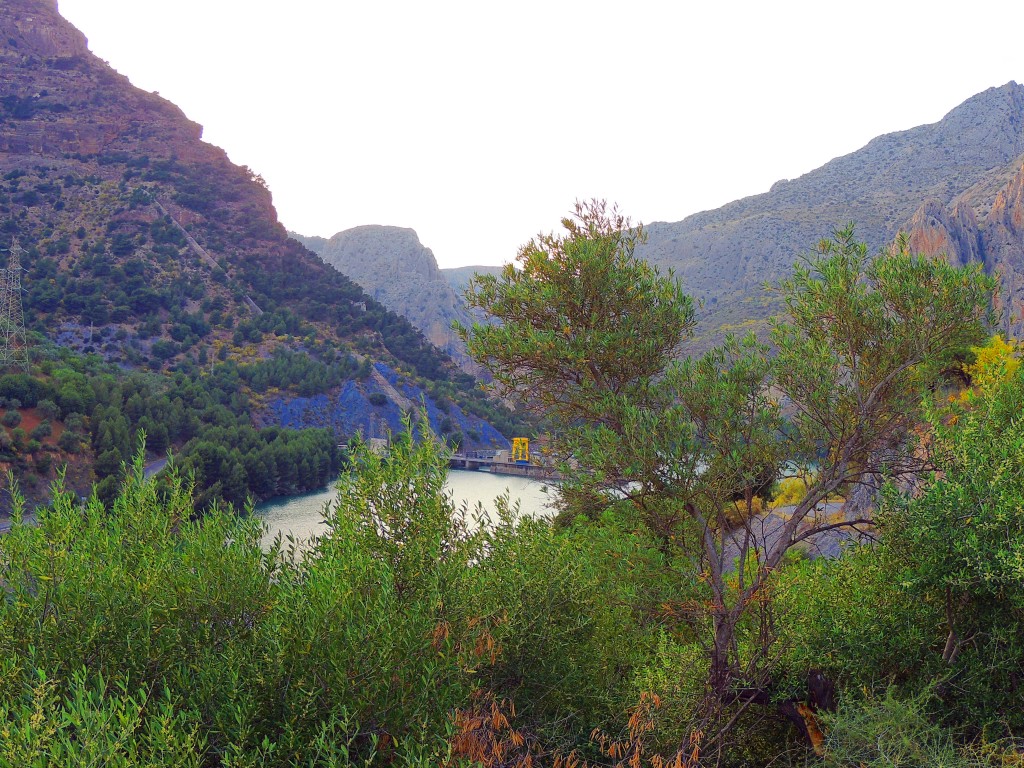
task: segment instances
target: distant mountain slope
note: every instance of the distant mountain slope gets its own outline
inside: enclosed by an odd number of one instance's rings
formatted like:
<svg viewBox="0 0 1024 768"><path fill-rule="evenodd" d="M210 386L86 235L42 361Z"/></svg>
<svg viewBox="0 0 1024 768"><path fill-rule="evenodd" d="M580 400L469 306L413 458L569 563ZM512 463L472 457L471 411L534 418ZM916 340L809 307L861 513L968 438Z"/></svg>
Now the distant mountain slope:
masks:
<svg viewBox="0 0 1024 768"><path fill-rule="evenodd" d="M367 293L393 311L404 316L435 345L464 365L470 362L463 345L450 329L453 321L470 322L469 315L461 298L451 286L438 266L432 251L421 243L416 232L412 229L390 226L366 225L339 232L328 239L289 234L362 287Z"/></svg>
<svg viewBox="0 0 1024 768"><path fill-rule="evenodd" d="M649 242L638 253L659 266L674 268L688 289L706 302L699 332L707 343L723 330L763 327L764 319L779 308L773 297L762 290L764 281L775 281L789 273L795 260L838 226L854 220L859 237L875 249L890 241L900 229L907 228L916 211L928 200L946 208L970 188L1000 189L1014 172L1024 151L1024 87L1013 82L973 96L936 123L878 137L856 152L840 157L797 179L780 181L766 193L736 201L715 210L701 212L679 222L649 224Z"/></svg>

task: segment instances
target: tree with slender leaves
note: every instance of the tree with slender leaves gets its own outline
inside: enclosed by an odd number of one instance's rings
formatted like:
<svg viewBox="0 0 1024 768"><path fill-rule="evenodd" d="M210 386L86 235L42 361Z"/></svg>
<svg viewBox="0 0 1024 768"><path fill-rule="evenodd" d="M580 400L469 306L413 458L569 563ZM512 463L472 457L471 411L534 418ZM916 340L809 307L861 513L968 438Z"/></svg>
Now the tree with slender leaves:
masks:
<svg viewBox="0 0 1024 768"><path fill-rule="evenodd" d="M789 549L804 540L843 527L857 527L868 520L832 520L824 514L823 501L844 487L882 477L900 477L926 466L911 438L920 418L922 399L956 354L984 336L994 283L979 271L909 254L903 241L872 260L849 226L825 242L780 285L788 315L773 326L774 356L753 338L733 339L698 359L678 358L695 325L694 303L671 273L663 275L634 254L644 231L601 201L577 204L574 215L563 220L564 234L540 235L519 250L519 267L508 265L500 276L476 276L467 291L467 301L501 322L458 329L473 356L489 370L501 394L514 395L546 416L564 453L568 495L592 505L626 499L671 552L693 563L708 591L695 613L709 654L707 696L695 727L707 734L706 746L721 748L722 737L753 702L768 703L773 639L769 589ZM784 459L819 467L802 501L786 516L771 521L753 514L753 489L778 470ZM738 527L735 498L741 501Z"/></svg>

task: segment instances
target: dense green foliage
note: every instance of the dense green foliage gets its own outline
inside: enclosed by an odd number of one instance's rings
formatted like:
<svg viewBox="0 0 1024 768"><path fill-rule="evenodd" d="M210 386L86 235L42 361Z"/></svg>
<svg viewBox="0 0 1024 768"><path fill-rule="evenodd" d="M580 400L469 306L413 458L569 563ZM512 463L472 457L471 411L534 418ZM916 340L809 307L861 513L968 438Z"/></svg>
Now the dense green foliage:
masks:
<svg viewBox="0 0 1024 768"><path fill-rule="evenodd" d="M937 472L916 493L902 493L890 485L878 517L879 541L874 547L861 547L838 560L807 563L787 576L785 608L790 661L797 669L819 666L851 689L866 688L880 696L889 685L912 695L928 690L943 721L973 735L993 728L1019 734L1024 726L1021 681L1024 659L1024 515L1024 379L1019 372L977 396L933 413Z"/></svg>
<svg viewBox="0 0 1024 768"><path fill-rule="evenodd" d="M246 384L257 392L265 392L271 387L281 389L294 389L301 397L328 391L333 387L353 377L359 370L359 365L352 356L348 355L339 360L329 364L318 360L306 354L279 349L268 359L239 366L239 375Z"/></svg>
<svg viewBox="0 0 1024 768"><path fill-rule="evenodd" d="M327 533L310 548L261 550L258 523L215 506L193 523L193 500L175 475L162 484L142 480L138 462L111 508L94 498L80 508L69 494L59 494L35 527L18 525L0 540L0 578L6 587L0 614L0 765L52 765L56 755L70 764L95 754L115 765L438 765L451 750L455 711L473 708L476 692L485 689L514 701L521 713L518 722L557 745L583 744L591 723L619 723L632 697L632 670L655 636L645 627L669 582L657 552L616 525L582 531L579 539L539 522L517 522L504 505L490 529L472 531L444 493L445 457L434 442L405 435L396 440L388 460L359 450L352 471L342 476L337 502L326 511ZM86 723L69 739L65 722Z"/></svg>
<svg viewBox="0 0 1024 768"><path fill-rule="evenodd" d="M575 217L562 219L566 235L543 235L523 246L518 256L519 267L507 264L500 275L484 274L473 277L466 296L469 304L501 319L503 323L459 329L473 356L490 370L503 394L517 394L555 420L558 432L568 429L580 420L599 423L610 409L603 401L612 395L640 397L637 388L665 369L694 325L694 306L677 280L662 278L658 271L634 255L635 247L645 240L642 228L631 228L627 219L600 203L578 204Z"/></svg>
<svg viewBox="0 0 1024 768"><path fill-rule="evenodd" d="M625 498L671 559L689 559L707 590L694 614L694 645L710 660L703 695L685 716L708 760L722 760L742 743L733 733L755 707L777 702L779 621L771 596L795 546L810 537L869 522L851 517L832 519L821 502L850 485L911 476L931 466L914 441L931 391L969 346L984 337L994 282L975 268L955 268L941 260L911 255L902 240L872 260L849 226L825 242L779 286L788 314L772 325L773 356L753 338L732 340L698 358L673 359L692 331L693 305L672 275L662 276L633 255L644 233L602 203L579 204L574 217L562 220L565 233L532 240L518 254L522 269L474 278L466 298L501 322L461 330L470 350L489 369L502 392L530 398L554 426L568 481L568 513L594 515ZM783 463L817 467L806 493L785 516L760 517L753 496L782 471ZM779 710L812 733L792 701Z"/></svg>
<svg viewBox="0 0 1024 768"><path fill-rule="evenodd" d="M35 527L18 525L0 540L0 766L75 764L92 759L108 765L196 766L446 765L458 755L473 755L488 765L554 764L557 754L617 765L631 754L668 755L693 742L688 723L703 700L708 664L698 607L713 594L687 557L662 550L630 503L614 505L596 519L558 528L544 520L519 520L502 500L484 530L444 494L445 454L434 441L403 434L385 458L358 448L328 510L324 537L302 548L287 540L264 553L258 523L215 505L195 521L194 500L175 474L162 483L142 480L139 462L109 508L96 497L83 506L60 492ZM1024 380L1019 375L983 407L964 408L957 424L940 426L935 448L948 457L945 473L916 498L889 491L880 544L860 548L836 561L787 561L772 592L783 664L774 680L776 693L796 692L807 668L825 669L839 687L842 708L823 718L830 766L973 766L1009 753L997 740L1020 727L1014 676L1024 660L1019 638L1022 507L1020 432L1004 428L1019 416ZM739 719L729 750L690 765L803 765L809 750L779 720L751 711ZM969 520L945 502L950 487L999 490ZM946 588L956 589L956 626L963 647L954 659L944 662ZM758 622L743 622L736 638L745 647L758 642ZM955 542L940 533L950 523L972 532ZM493 727L495 712L511 722Z"/></svg>
<svg viewBox="0 0 1024 768"><path fill-rule="evenodd" d="M281 352L267 360L245 366L232 363L214 365L209 375L199 376L178 372L170 376L120 371L93 358L64 353L41 364L40 375L8 374L0 377L0 401L26 408L36 407L65 424L58 445L72 455L92 451L98 494L107 502L112 500L120 483L124 465L130 461L144 433L149 454L160 457L172 451L176 464L194 476L198 505L203 508L216 497L242 507L250 496L255 500L324 487L337 473L341 461L336 438L329 430L312 429L300 431L253 427L249 413L250 403L243 384L260 393L272 386L288 387L327 386L356 372L358 367L350 358L328 365L299 354ZM0 447L0 456L11 461L26 461L25 453L13 443ZM14 418L5 414L5 420L16 426Z"/></svg>

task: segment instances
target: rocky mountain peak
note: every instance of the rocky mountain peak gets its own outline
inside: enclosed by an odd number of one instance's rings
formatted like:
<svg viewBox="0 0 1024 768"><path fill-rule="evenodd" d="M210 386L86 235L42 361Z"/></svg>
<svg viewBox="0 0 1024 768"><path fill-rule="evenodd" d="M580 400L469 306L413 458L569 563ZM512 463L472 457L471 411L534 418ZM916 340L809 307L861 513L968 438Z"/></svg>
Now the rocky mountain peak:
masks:
<svg viewBox="0 0 1024 768"><path fill-rule="evenodd" d="M415 230L396 226L364 225L338 232L328 239L320 237L306 237L292 233L293 237L359 285L369 294L393 311L405 316L434 344L449 354L466 370L476 371L461 342L450 329L453 321L470 322L467 310L446 277L439 268L432 250L422 244Z"/></svg>
<svg viewBox="0 0 1024 768"><path fill-rule="evenodd" d="M415 230L396 226L365 225L338 232L327 241L320 256L360 283L361 276L375 274L379 277L382 269L396 271L404 277L431 282L444 280L432 250L422 244Z"/></svg>

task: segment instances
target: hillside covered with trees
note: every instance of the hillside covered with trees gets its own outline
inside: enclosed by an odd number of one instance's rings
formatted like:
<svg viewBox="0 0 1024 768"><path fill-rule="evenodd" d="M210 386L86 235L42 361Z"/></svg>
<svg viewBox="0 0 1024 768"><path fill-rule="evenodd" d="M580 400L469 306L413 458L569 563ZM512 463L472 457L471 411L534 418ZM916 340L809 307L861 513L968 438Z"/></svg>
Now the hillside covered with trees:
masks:
<svg viewBox="0 0 1024 768"><path fill-rule="evenodd" d="M41 501L59 466L74 459L68 482L82 494L98 481L108 499L140 426L146 430L154 459L172 447L197 468L200 498L213 491L239 502L244 481L257 499L275 492L316 487L329 475L311 467L258 472L265 451L246 437L232 443L235 456L193 462L200 432L214 434L216 428L273 429L330 429L336 446L382 421L396 428L406 401L428 403L437 429L454 444L505 445L501 431L518 432L526 427L502 405L482 395L473 377L461 371L405 319L387 309L287 235L276 214L266 183L249 169L231 164L223 150L201 141L202 129L160 96L141 91L88 51L85 39L45 0L14 0L0 6L0 251L16 253L29 350L17 349L42 396L9 395L7 407L29 423L45 418L34 412L36 400L57 402L60 412L45 417L57 433L71 417L70 452L42 435L34 443L9 430L4 465L18 476L32 501ZM66 367L92 380L87 404L62 405L55 395ZM122 413L131 396L150 397L185 404L173 410L146 402L143 419ZM410 390L397 399L377 374L390 370ZM338 468L319 448L308 457L312 466ZM265 434L264 441L300 440Z"/></svg>

